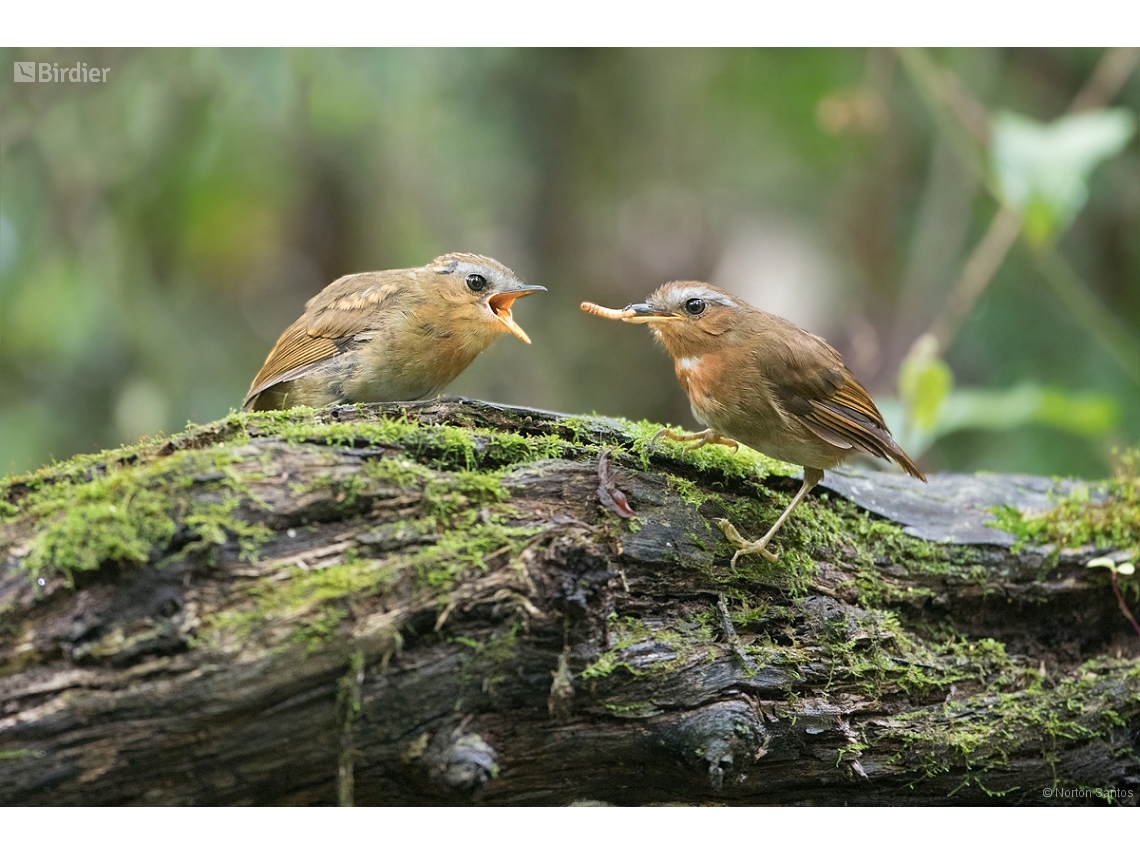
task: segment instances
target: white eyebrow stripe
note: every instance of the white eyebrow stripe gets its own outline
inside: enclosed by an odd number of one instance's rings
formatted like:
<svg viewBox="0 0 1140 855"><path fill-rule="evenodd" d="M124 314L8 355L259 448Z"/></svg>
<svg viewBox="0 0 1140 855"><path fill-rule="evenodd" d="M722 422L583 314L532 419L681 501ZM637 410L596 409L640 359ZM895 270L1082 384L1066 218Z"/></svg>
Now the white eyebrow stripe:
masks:
<svg viewBox="0 0 1140 855"><path fill-rule="evenodd" d="M705 302L724 306L732 308L736 308L739 305L729 297L703 288L692 286L679 289L676 296L677 301L682 304L688 300L695 298L704 300Z"/></svg>

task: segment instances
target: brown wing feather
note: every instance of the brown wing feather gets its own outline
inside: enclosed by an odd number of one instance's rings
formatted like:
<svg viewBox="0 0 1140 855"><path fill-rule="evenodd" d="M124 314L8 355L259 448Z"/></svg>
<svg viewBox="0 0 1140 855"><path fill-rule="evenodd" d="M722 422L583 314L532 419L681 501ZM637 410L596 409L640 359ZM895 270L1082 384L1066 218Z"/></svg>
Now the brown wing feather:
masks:
<svg viewBox="0 0 1140 855"><path fill-rule="evenodd" d="M867 392L852 376L843 364L839 353L818 337L796 337L802 353L795 353L785 346L777 351L782 358L779 370L769 373L771 389L785 411L795 416L818 437L839 448L852 448L898 462L908 474L925 481L925 476L892 437L879 411Z"/></svg>
<svg viewBox="0 0 1140 855"><path fill-rule="evenodd" d="M884 420L877 407L865 389L844 368L845 382L836 391L830 402L861 414L880 426L884 426Z"/></svg>
<svg viewBox="0 0 1140 855"><path fill-rule="evenodd" d="M380 305L397 292L413 272L409 270L354 274L338 279L308 301L305 313L283 332L252 383L243 403L246 407L258 394L276 384L296 379L309 373L324 361L345 351L352 340L376 329Z"/></svg>
<svg viewBox="0 0 1140 855"><path fill-rule="evenodd" d="M254 378L243 403L243 407L263 391L276 384L296 379L311 371L321 362L341 352L336 340L325 338L314 338L307 331L307 318L302 316L283 332L258 373Z"/></svg>
<svg viewBox="0 0 1140 855"><path fill-rule="evenodd" d="M415 270L400 270L355 274L343 277L327 287L307 303L304 317L308 322L307 331L310 336L333 339L354 336L375 327L378 309L414 277Z"/></svg>

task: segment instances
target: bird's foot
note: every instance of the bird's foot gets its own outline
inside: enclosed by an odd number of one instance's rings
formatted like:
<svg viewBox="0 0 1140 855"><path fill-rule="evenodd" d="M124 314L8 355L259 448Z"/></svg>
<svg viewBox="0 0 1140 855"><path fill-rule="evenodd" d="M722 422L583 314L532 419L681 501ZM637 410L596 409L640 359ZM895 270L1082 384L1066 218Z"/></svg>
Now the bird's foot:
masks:
<svg viewBox="0 0 1140 855"><path fill-rule="evenodd" d="M733 524L726 519L718 519L717 522L727 540L738 549L729 563L731 567L735 571L737 559L743 555L760 554L771 562L778 561L778 555L767 549L767 544L773 532L770 532L761 539L754 541L748 541L740 534Z"/></svg>
<svg viewBox="0 0 1140 855"><path fill-rule="evenodd" d="M703 431L692 433L681 433L675 432L668 428L662 428L652 437L651 444L656 443L658 439L662 437L687 444L681 453L683 454L702 447L707 444L720 444L728 446L735 452L740 445L737 441L720 435L710 428Z"/></svg>

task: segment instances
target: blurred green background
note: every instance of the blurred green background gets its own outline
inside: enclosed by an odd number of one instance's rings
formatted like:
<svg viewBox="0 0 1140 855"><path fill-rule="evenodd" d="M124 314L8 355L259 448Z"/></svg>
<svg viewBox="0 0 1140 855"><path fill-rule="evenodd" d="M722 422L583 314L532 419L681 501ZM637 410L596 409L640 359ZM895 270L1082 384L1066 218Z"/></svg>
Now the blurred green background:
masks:
<svg viewBox="0 0 1140 855"><path fill-rule="evenodd" d="M1140 79L1125 62L1102 110L1071 124L1042 126L1062 116L1105 56L1096 49L828 50L348 50L0 49L0 471L13 471L220 417L238 405L277 335L323 285L348 272L420 265L451 249L492 255L550 293L519 303L515 314L535 344L504 336L446 391L503 402L695 425L667 359L644 330L588 317L577 309L583 299L620 307L673 278L708 280L828 338L880 403L897 433L928 469L989 470L1097 477L1109 472L1111 448L1140 438L1140 154L1135 131ZM1025 228L947 340L933 352L913 343L945 314L947 297L999 208L1001 198L1025 214ZM18 60L110 68L108 83L16 83L7 71Z"/></svg>

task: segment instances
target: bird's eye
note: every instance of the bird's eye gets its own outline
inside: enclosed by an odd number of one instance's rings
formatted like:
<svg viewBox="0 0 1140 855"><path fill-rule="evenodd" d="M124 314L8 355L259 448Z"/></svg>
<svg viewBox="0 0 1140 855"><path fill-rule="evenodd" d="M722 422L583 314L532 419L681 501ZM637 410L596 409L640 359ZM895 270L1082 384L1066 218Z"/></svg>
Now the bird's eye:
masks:
<svg viewBox="0 0 1140 855"><path fill-rule="evenodd" d="M697 298L691 298L685 302L685 308L688 313L695 316L700 314L706 309L706 304L704 300Z"/></svg>
<svg viewBox="0 0 1140 855"><path fill-rule="evenodd" d="M480 292L486 289L487 285L487 281L485 277L479 274L471 274L466 277L466 283L470 290L474 292Z"/></svg>

